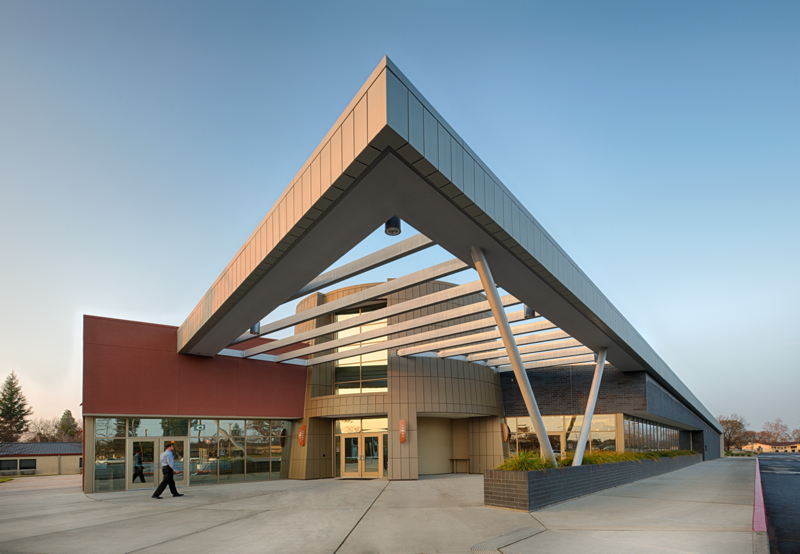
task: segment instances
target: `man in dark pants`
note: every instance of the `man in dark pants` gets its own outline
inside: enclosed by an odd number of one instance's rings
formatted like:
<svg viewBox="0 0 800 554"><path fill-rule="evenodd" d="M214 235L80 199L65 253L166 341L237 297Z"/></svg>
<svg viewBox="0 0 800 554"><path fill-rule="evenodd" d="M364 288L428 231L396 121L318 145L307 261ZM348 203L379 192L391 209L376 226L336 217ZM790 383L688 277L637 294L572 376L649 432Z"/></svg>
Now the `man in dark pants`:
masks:
<svg viewBox="0 0 800 554"><path fill-rule="evenodd" d="M166 446L165 450L160 457L160 465L163 476L162 480L152 497L156 499L162 499L161 494L168 485L173 497L179 497L184 495L178 493L174 480L174 473L175 469L174 464L174 457L173 453L174 449L174 444L170 444Z"/></svg>

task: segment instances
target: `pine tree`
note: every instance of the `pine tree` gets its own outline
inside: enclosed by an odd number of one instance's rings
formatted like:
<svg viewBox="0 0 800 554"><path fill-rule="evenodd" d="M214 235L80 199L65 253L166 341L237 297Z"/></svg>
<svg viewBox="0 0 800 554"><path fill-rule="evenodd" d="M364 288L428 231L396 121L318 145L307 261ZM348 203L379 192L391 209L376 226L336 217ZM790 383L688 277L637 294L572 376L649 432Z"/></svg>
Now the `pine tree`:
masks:
<svg viewBox="0 0 800 554"><path fill-rule="evenodd" d="M27 401L23 393L17 377L12 369L11 373L5 380L0 397L0 442L18 442L21 436L28 429L28 423L27 419L32 413L32 409L28 406Z"/></svg>
<svg viewBox="0 0 800 554"><path fill-rule="evenodd" d="M58 426L61 433L67 440L77 437L79 433L78 425L70 410L66 409L62 415Z"/></svg>

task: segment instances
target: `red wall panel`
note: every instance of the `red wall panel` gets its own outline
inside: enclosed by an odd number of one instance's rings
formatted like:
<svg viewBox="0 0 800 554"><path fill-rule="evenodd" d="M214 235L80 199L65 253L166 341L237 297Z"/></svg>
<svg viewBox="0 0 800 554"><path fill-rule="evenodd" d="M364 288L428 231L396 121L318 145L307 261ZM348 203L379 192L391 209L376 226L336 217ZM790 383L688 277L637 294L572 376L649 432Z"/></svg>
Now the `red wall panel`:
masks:
<svg viewBox="0 0 800 554"><path fill-rule="evenodd" d="M177 354L177 327L88 316L84 317L83 412L89 414L299 418L303 416L306 376L306 367L221 356L208 358Z"/></svg>

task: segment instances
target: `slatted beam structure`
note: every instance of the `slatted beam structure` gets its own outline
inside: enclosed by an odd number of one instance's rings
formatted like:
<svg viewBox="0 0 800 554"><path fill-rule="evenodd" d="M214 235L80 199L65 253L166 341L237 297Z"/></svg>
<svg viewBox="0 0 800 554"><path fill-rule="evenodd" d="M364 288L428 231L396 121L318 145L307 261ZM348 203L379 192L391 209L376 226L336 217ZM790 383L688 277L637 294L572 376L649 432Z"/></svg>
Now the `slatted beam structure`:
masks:
<svg viewBox="0 0 800 554"><path fill-rule="evenodd" d="M472 267L471 249L478 246L484 253L499 288L549 319L515 324L511 331L518 346L527 335L559 330L594 352L607 348L607 363L624 372L645 372L720 433L722 427L682 381L506 186L390 59L384 57L252 233L178 329L176 345L179 353L211 357L232 345L297 325L297 317L256 325L289 299L295 299L376 267L385 260L395 260L426 246L429 239L467 267ZM325 271L394 215L424 235L335 270ZM467 348L499 339L496 329L473 330L459 337L444 335L431 341L437 348L411 342L396 345L400 356ZM576 364L588 354L557 359ZM387 283L372 293L385 295L394 285ZM246 351L253 356L268 353L253 346ZM499 347L496 355L472 363L504 358ZM528 364L557 363L555 359L524 362ZM551 326L523 331L527 324ZM443 272L429 280L440 279L451 273ZM492 351L479 349L461 355Z"/></svg>

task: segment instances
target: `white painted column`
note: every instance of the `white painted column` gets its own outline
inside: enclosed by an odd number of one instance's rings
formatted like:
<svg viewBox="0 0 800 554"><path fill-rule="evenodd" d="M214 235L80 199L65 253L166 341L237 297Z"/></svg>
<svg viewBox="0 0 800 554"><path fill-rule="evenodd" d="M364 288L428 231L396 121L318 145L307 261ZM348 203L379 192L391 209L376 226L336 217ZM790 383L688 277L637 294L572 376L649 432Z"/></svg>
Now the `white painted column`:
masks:
<svg viewBox="0 0 800 554"><path fill-rule="evenodd" d="M509 323L493 278L483 252L479 247L473 246L470 251L474 263L480 278L509 358L535 431L539 440L542 456L556 466L555 457L547 435L546 430L527 375L522 361Z"/></svg>
<svg viewBox="0 0 800 554"><path fill-rule="evenodd" d="M584 457L585 447L588 436L595 407L600 385L606 357L607 349L603 347L598 354L597 361L592 384L579 437L574 456L572 466L580 466Z"/></svg>

